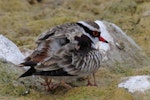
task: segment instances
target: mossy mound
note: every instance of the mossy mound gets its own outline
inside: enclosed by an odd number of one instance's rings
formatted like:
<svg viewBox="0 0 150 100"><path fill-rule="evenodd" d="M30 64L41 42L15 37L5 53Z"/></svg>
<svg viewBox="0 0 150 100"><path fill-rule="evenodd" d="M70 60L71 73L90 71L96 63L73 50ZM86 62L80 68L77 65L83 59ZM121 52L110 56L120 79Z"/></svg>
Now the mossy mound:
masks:
<svg viewBox="0 0 150 100"><path fill-rule="evenodd" d="M0 62L0 69L1 67L0 74L0 89L1 87L0 92L1 95L6 95L19 96L25 91L25 87L19 83L17 81L18 76L20 73L21 69L16 69L14 65L12 64L5 64Z"/></svg>
<svg viewBox="0 0 150 100"><path fill-rule="evenodd" d="M59 87L51 92L47 92L44 88L44 87L40 85L39 81L42 82L40 78L36 77L29 77L21 79L18 79L19 75L23 73L23 70L19 68L12 64L4 63L1 62L0 65L1 70L0 71L0 89L1 87L0 94L0 98L7 99L12 98L15 100L22 100L26 99L31 100L43 100L47 99L52 100L56 99L59 100L77 100L81 99L86 100L92 100L90 99L97 100L127 100L132 100L137 97L137 93L136 93L132 95L124 89L118 88L117 86L120 81L121 77L128 76L137 75L141 74L141 75L145 74L149 74L150 72L148 71L150 68L149 66L141 68L142 69L136 68L132 68L118 67L117 70L105 68L101 68L96 74L96 76L98 87L90 86L85 86L86 79L85 81L77 81L72 83L73 87L73 88L68 90L63 87ZM149 91L144 94L140 93L140 96L138 93L138 98L148 98L149 96ZM73 86L78 86L76 87ZM144 99L147 100L149 99Z"/></svg>

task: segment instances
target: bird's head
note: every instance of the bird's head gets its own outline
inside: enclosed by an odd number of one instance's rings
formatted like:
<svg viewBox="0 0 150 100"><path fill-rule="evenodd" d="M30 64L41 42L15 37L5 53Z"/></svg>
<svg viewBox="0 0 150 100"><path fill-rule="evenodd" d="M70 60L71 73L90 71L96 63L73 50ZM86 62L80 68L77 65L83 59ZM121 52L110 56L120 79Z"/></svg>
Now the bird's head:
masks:
<svg viewBox="0 0 150 100"><path fill-rule="evenodd" d="M83 30L83 35L87 36L90 40L89 41L90 43L91 41L91 46L95 46L96 43L100 41L103 42L108 43L107 39L106 41L102 36L101 38L101 33L99 25L93 21L80 21L77 23ZM88 41L88 39L86 40Z"/></svg>

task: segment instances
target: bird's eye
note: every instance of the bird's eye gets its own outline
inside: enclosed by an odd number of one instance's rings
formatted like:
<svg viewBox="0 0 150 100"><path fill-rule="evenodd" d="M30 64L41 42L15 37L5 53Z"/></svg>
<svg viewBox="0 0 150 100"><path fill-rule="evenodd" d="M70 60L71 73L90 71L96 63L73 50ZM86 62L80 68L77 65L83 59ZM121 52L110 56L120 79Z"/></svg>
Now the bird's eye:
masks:
<svg viewBox="0 0 150 100"><path fill-rule="evenodd" d="M92 32L93 36L97 37L101 34L97 31L94 31Z"/></svg>

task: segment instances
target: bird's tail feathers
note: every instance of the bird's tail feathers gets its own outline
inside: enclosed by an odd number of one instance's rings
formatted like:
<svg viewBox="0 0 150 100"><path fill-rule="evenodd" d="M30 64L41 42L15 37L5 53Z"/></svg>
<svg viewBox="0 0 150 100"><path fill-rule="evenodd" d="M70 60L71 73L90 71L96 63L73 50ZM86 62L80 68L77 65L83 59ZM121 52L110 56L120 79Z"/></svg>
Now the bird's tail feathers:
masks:
<svg viewBox="0 0 150 100"><path fill-rule="evenodd" d="M19 67L30 66L36 66L37 64L37 62L29 61L25 61L27 62L24 62L18 65Z"/></svg>
<svg viewBox="0 0 150 100"><path fill-rule="evenodd" d="M33 67L32 67L28 69L25 73L20 76L19 77L19 78L24 77L30 76L34 74L35 72L36 74L36 69Z"/></svg>

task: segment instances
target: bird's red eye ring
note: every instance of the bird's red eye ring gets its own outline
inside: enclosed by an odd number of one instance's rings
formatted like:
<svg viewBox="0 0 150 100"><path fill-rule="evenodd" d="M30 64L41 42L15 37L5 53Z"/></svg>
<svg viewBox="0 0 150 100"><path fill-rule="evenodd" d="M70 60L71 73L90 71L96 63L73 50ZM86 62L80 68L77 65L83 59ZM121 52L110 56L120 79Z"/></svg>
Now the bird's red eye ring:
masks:
<svg viewBox="0 0 150 100"><path fill-rule="evenodd" d="M92 32L93 36L97 37L101 34L99 32L95 31Z"/></svg>

